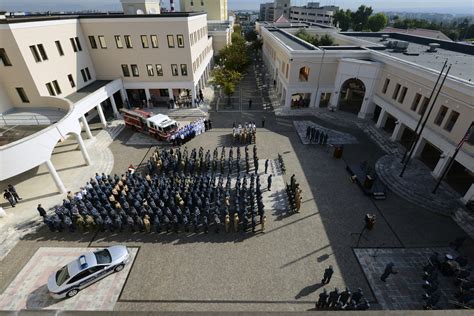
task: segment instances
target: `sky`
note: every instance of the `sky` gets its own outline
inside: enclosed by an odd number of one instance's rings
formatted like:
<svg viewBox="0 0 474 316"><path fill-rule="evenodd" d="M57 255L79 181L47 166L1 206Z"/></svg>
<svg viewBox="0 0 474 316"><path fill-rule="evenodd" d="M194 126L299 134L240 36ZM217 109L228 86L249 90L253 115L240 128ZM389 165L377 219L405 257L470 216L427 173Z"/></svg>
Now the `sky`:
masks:
<svg viewBox="0 0 474 316"><path fill-rule="evenodd" d="M372 7L375 11L422 12L451 13L474 14L474 0L320 0L320 5L326 5L333 4L343 8L356 9L359 5L364 4ZM16 10L21 11L42 11L83 10L87 9L96 10L121 10L120 0L0 0L0 10L12 11ZM258 9L260 3L267 2L270 0L228 0L229 9L234 10L254 10ZM305 5L309 0L291 0L292 5ZM167 6L170 0L163 0ZM178 7L179 0L175 0L176 6ZM319 2L316 0L310 0L314 2Z"/></svg>

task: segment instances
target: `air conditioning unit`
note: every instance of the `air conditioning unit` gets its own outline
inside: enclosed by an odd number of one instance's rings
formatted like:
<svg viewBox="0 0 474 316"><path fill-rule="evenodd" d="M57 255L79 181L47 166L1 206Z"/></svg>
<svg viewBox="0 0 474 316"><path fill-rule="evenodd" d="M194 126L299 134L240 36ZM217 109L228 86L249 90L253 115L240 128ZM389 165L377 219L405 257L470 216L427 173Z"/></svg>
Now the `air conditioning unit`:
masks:
<svg viewBox="0 0 474 316"><path fill-rule="evenodd" d="M382 34L381 37L381 39L382 37L381 42L386 42L390 36L389 34Z"/></svg>
<svg viewBox="0 0 474 316"><path fill-rule="evenodd" d="M429 43L429 50L428 48L427 52L436 52L437 50L440 46L440 44L438 43Z"/></svg>

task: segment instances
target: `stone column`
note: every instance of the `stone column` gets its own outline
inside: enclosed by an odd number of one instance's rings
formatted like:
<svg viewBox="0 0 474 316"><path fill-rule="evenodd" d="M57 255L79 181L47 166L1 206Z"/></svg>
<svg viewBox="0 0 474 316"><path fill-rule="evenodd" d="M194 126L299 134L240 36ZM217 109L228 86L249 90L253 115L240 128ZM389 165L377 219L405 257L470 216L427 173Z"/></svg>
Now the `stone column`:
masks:
<svg viewBox="0 0 474 316"><path fill-rule="evenodd" d="M148 102L151 98L150 92L149 89L145 89L144 88L146 97L145 104L146 108L148 108Z"/></svg>
<svg viewBox="0 0 474 316"><path fill-rule="evenodd" d="M97 110L102 124L105 129L107 126L107 122L105 118L101 104L98 104L96 107Z"/></svg>
<svg viewBox="0 0 474 316"><path fill-rule="evenodd" d="M291 109L291 101L292 95L291 91L287 90L286 92L284 107L290 109Z"/></svg>
<svg viewBox="0 0 474 316"><path fill-rule="evenodd" d="M110 99L111 103L115 118L119 118L120 117L120 113L118 111L115 100L113 95L109 97L111 98Z"/></svg>
<svg viewBox="0 0 474 316"><path fill-rule="evenodd" d="M413 152L412 158L415 157L419 157L421 154L423 150L426 143L426 140L424 138L420 138Z"/></svg>
<svg viewBox="0 0 474 316"><path fill-rule="evenodd" d="M387 120L388 116L388 114L386 110L382 108L381 107L381 111L378 119L376 125L377 128L383 128Z"/></svg>
<svg viewBox="0 0 474 316"><path fill-rule="evenodd" d="M195 101L197 97L196 87L194 85L191 90L192 96L192 105L193 107L196 106Z"/></svg>
<svg viewBox="0 0 474 316"><path fill-rule="evenodd" d="M392 142L396 142L400 140L405 129L405 125L403 124L399 121L398 124L396 124L395 128L390 138L390 139Z"/></svg>
<svg viewBox="0 0 474 316"><path fill-rule="evenodd" d="M51 161L52 160L47 160L45 163L60 193L66 193L67 191L63 183L58 174Z"/></svg>
<svg viewBox="0 0 474 316"><path fill-rule="evenodd" d="M435 167L431 174L437 179L439 179L439 178L445 170L446 169L451 158L449 154L445 152L443 152L443 153L438 161L438 162Z"/></svg>
<svg viewBox="0 0 474 316"><path fill-rule="evenodd" d="M80 134L79 135L75 135L80 148L82 154L87 165L90 165L91 163L90 157L88 153L82 138Z"/></svg>
<svg viewBox="0 0 474 316"><path fill-rule="evenodd" d="M83 115L80 119L84 128L85 131L88 139L92 139L93 137L93 136L90 129L89 125L85 116Z"/></svg>

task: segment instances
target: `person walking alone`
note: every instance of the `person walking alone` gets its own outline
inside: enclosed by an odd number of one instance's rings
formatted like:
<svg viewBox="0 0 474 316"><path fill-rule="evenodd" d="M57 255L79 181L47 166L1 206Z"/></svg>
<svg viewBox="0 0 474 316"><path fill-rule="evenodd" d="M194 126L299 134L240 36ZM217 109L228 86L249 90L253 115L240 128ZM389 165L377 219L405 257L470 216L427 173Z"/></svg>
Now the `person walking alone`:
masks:
<svg viewBox="0 0 474 316"><path fill-rule="evenodd" d="M381 281L386 282L386 280L390 274L397 274L398 272L393 269L394 265L395 264L391 262L386 265L384 272L380 277Z"/></svg>
<svg viewBox="0 0 474 316"><path fill-rule="evenodd" d="M325 270L322 281L320 282L323 284L327 284L329 283L334 272L332 265L331 265L326 269Z"/></svg>
<svg viewBox="0 0 474 316"><path fill-rule="evenodd" d="M267 179L267 187L268 191L271 191L272 179L272 175L270 174Z"/></svg>

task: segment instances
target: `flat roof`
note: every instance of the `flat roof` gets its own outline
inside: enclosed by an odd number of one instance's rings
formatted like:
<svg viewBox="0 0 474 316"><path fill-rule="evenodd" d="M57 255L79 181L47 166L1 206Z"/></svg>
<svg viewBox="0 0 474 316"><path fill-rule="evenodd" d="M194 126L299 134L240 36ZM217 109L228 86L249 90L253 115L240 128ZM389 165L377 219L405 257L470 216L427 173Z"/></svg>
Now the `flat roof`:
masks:
<svg viewBox="0 0 474 316"><path fill-rule="evenodd" d="M268 28L269 31L277 38L281 41L287 46L293 50L317 50L315 47L304 41L278 29L274 28Z"/></svg>
<svg viewBox="0 0 474 316"><path fill-rule="evenodd" d="M400 52L396 52L392 49L388 49L376 50L380 53L394 57L417 64L421 66L435 70L440 71L446 59L448 59L448 65L453 64L449 75L470 81L474 81L474 56L470 54L465 53L448 49L438 48L436 52L427 52L429 46L405 40L409 43L406 53ZM354 36L363 40L380 45L384 45L381 41L382 37L362 36ZM437 41L433 40L434 44Z"/></svg>
<svg viewBox="0 0 474 316"><path fill-rule="evenodd" d="M23 23L27 22L46 21L58 20L79 19L100 19L123 18L164 18L185 17L189 17L203 15L207 13L200 11L202 12L166 12L159 14L154 14L132 15L120 13L102 13L80 14L75 15L67 14L41 15L30 15L15 17L8 17L8 16L4 19L0 19L0 24Z"/></svg>
<svg viewBox="0 0 474 316"><path fill-rule="evenodd" d="M113 81L109 80L96 80L90 84L67 96L65 98L74 103L75 103L86 97L97 90L105 86L109 83Z"/></svg>

